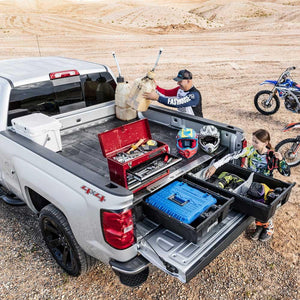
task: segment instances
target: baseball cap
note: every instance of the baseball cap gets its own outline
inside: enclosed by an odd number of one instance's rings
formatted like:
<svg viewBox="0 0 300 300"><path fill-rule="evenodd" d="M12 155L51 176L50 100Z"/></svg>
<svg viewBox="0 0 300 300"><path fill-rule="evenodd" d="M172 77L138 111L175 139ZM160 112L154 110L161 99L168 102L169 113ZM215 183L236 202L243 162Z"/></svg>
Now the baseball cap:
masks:
<svg viewBox="0 0 300 300"><path fill-rule="evenodd" d="M173 78L175 81L188 80L192 79L192 73L189 71L185 69L184 70L180 70L178 73L177 77Z"/></svg>

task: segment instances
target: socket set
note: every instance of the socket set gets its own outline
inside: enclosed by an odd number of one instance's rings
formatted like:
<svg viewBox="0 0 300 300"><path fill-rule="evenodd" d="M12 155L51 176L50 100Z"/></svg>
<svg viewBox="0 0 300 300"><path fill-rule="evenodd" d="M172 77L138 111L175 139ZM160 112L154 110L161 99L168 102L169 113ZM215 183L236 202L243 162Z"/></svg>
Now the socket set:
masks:
<svg viewBox="0 0 300 300"><path fill-rule="evenodd" d="M127 178L130 177L128 178L132 180L134 179L140 182L144 181L155 175L160 173L175 164L182 160L182 158L176 157L168 153L166 153L154 158L147 161L131 169L127 169Z"/></svg>

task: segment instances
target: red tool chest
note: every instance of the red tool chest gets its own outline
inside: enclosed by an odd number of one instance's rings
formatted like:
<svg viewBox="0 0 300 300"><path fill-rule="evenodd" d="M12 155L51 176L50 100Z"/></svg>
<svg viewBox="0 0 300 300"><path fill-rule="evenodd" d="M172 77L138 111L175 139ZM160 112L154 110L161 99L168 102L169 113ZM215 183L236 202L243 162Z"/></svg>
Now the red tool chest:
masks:
<svg viewBox="0 0 300 300"><path fill-rule="evenodd" d="M153 140L151 134L149 124L147 119L143 119L124 125L102 133L98 134L100 144L104 157L107 157L110 176L112 181L132 190L134 192L165 176L170 172L167 169L171 164L166 161L171 157L169 150L169 146L162 142L156 140L157 144L156 148L149 151L143 151L141 146L140 148L135 150L133 155L128 155L127 152L133 147L131 146L143 139L145 144L148 140ZM155 164L158 165L156 172L154 172L152 177L150 170L148 176L143 176L151 164ZM176 162L182 159L172 159L172 164L176 163ZM131 180L134 184L130 184Z"/></svg>

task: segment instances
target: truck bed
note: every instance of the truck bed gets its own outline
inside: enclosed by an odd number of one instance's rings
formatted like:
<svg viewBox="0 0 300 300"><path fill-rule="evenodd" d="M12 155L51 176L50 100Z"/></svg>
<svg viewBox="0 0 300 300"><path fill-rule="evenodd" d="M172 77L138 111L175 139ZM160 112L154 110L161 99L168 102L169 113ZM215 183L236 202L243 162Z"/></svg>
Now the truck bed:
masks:
<svg viewBox="0 0 300 300"><path fill-rule="evenodd" d="M103 156L97 135L102 132L130 123L125 121L122 121L116 118L112 118L108 122L87 128L62 136L62 145L63 145L61 154L66 157L91 170L109 179L109 172L107 163L107 159ZM168 127L164 125L149 121L152 138L165 143L169 145L171 154L179 157L176 146L176 137L178 129ZM216 153L209 155L200 149L196 155L190 159L184 159L170 168L170 173L187 165L187 162L192 165L199 162L203 158L207 159L218 156L225 151L227 147L220 147ZM135 121L133 120L129 122Z"/></svg>

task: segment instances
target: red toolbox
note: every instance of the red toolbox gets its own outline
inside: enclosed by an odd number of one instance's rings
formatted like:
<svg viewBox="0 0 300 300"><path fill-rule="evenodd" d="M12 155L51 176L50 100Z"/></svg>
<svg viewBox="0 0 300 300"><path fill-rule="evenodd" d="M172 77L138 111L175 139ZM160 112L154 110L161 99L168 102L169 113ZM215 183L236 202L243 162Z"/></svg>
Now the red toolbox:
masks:
<svg viewBox="0 0 300 300"><path fill-rule="evenodd" d="M144 151L142 146L135 150L129 155L126 153L143 138L144 144L149 140L153 140L151 134L147 118L136 121L99 134L98 135L99 141L104 157L107 157L110 175L110 179L114 182L123 186L135 192L161 178L169 173L168 167L182 159L174 157L169 154L169 146L163 142L155 141L157 144L152 150Z"/></svg>

